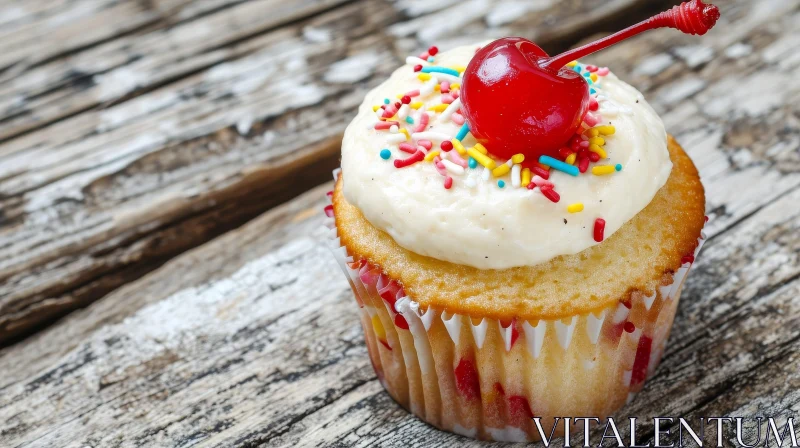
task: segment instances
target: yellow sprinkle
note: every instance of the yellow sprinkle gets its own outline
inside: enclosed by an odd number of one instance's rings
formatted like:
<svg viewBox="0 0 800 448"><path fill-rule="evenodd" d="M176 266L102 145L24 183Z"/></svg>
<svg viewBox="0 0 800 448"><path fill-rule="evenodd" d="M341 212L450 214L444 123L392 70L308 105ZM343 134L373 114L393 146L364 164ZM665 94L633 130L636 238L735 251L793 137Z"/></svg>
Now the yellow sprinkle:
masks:
<svg viewBox="0 0 800 448"><path fill-rule="evenodd" d="M598 80L598 75L595 73L591 73L590 77L594 83L595 82Z"/></svg>
<svg viewBox="0 0 800 448"><path fill-rule="evenodd" d="M442 112L447 109L448 105L449 104L438 104L438 105L431 107L427 110L438 112Z"/></svg>
<svg viewBox="0 0 800 448"><path fill-rule="evenodd" d="M599 126L593 129L597 129L600 134L605 135L613 135L615 132L615 127L610 125L606 125L602 126Z"/></svg>
<svg viewBox="0 0 800 448"><path fill-rule="evenodd" d="M410 140L411 138L409 133L407 129L403 128L402 128L398 130L406 136L406 140Z"/></svg>
<svg viewBox="0 0 800 448"><path fill-rule="evenodd" d="M570 165L574 165L577 155L576 153L571 153L565 160L565 162Z"/></svg>
<svg viewBox="0 0 800 448"><path fill-rule="evenodd" d="M373 105L373 112L378 112L376 111L380 109L380 106L379 105L375 105L374 107Z"/></svg>
<svg viewBox="0 0 800 448"><path fill-rule="evenodd" d="M510 167L506 164L501 164L492 170L492 174L496 177L500 177L506 174L510 171L511 167Z"/></svg>
<svg viewBox="0 0 800 448"><path fill-rule="evenodd" d="M577 61L573 61L568 63L567 62L566 66L571 68L576 66L578 63Z"/></svg>
<svg viewBox="0 0 800 448"><path fill-rule="evenodd" d="M431 152L427 154L424 158L425 161L431 161L440 154L440 151L431 151Z"/></svg>
<svg viewBox="0 0 800 448"><path fill-rule="evenodd" d="M531 180L531 172L529 168L523 168L521 174L521 186L523 187L527 187Z"/></svg>
<svg viewBox="0 0 800 448"><path fill-rule="evenodd" d="M411 103L410 106L412 109L417 110L423 106L423 103L419 101L418 101Z"/></svg>
<svg viewBox="0 0 800 448"><path fill-rule="evenodd" d="M460 88L460 83L452 83L450 86L451 90L458 89Z"/></svg>
<svg viewBox="0 0 800 448"><path fill-rule="evenodd" d="M372 325L376 336L380 339L385 340L386 334L383 326L378 315L372 316Z"/></svg>
<svg viewBox="0 0 800 448"><path fill-rule="evenodd" d="M612 165L600 165L592 167L592 173L599 176L602 175L606 175L614 173L616 171L614 166Z"/></svg>
<svg viewBox="0 0 800 448"><path fill-rule="evenodd" d="M523 162L525 158L526 157L522 154L514 154L511 159L513 164L519 164Z"/></svg>
<svg viewBox="0 0 800 448"><path fill-rule="evenodd" d="M585 134L590 137L595 137L599 135L599 130L596 128L591 128L586 131Z"/></svg>
<svg viewBox="0 0 800 448"><path fill-rule="evenodd" d="M483 153L478 149L478 145L481 145L477 143L475 147L471 147L466 150L468 155L475 159L478 163L490 170L496 167L495 161L490 158Z"/></svg>
<svg viewBox="0 0 800 448"><path fill-rule="evenodd" d="M569 213L577 213L583 211L584 207L583 203L578 202L580 203L575 203L568 205L567 209Z"/></svg>
<svg viewBox="0 0 800 448"><path fill-rule="evenodd" d="M605 143L605 139L602 138L602 137L596 136L598 137L593 137L589 139L589 143L591 144L595 144L599 146L603 146Z"/></svg>
<svg viewBox="0 0 800 448"><path fill-rule="evenodd" d="M591 151L597 153L600 157L604 159L607 158L607 154L605 150L599 146L595 144L590 144L589 149Z"/></svg>
<svg viewBox="0 0 800 448"><path fill-rule="evenodd" d="M465 71L467 67L459 65L454 65L447 68L451 68L459 72L460 73Z"/></svg>
<svg viewBox="0 0 800 448"><path fill-rule="evenodd" d="M417 76L419 80L423 81L427 81L431 79L431 74L427 73L421 73Z"/></svg>
<svg viewBox="0 0 800 448"><path fill-rule="evenodd" d="M403 99L401 98L405 95L401 94L397 94L396 97L398 99Z"/></svg>
<svg viewBox="0 0 800 448"><path fill-rule="evenodd" d="M467 152L460 140L454 139L452 139L451 142L456 151L461 155L465 155L468 153Z"/></svg>
<svg viewBox="0 0 800 448"><path fill-rule="evenodd" d="M442 89L441 88L440 84L436 84L434 87L434 89L437 93L438 92Z"/></svg>

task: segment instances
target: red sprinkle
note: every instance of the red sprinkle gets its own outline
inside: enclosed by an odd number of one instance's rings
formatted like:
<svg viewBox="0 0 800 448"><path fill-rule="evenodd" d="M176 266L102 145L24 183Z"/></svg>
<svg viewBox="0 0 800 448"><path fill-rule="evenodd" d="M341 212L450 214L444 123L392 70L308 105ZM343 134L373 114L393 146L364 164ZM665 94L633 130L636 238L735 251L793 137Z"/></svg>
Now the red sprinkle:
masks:
<svg viewBox="0 0 800 448"><path fill-rule="evenodd" d="M325 205L324 211L327 217L332 217L334 216L333 207L332 205L327 205L326 207Z"/></svg>
<svg viewBox="0 0 800 448"><path fill-rule="evenodd" d="M421 146L427 150L430 150L432 147L432 141L422 139L417 142L419 146Z"/></svg>
<svg viewBox="0 0 800 448"><path fill-rule="evenodd" d="M413 130L413 132L417 133L418 132L423 132L426 128L429 122L429 115L426 113L422 113L420 117L419 121L417 125Z"/></svg>
<svg viewBox="0 0 800 448"><path fill-rule="evenodd" d="M423 66L421 65L415 65L414 68L414 72L420 72L422 70Z"/></svg>
<svg viewBox="0 0 800 448"><path fill-rule="evenodd" d="M379 121L381 122L376 123L374 127L377 130L386 130L391 128L391 126L395 125L399 127L399 122L395 121Z"/></svg>
<svg viewBox="0 0 800 448"><path fill-rule="evenodd" d="M709 217L708 216L704 216L704 222L708 223L707 222L709 221Z"/></svg>
<svg viewBox="0 0 800 448"><path fill-rule="evenodd" d="M453 149L453 145L451 141L443 141L440 146L443 151L448 152L452 150Z"/></svg>
<svg viewBox="0 0 800 448"><path fill-rule="evenodd" d="M577 152L572 149L572 148L563 147L558 150L558 152L562 159L564 159L564 160L569 157L572 153Z"/></svg>
<svg viewBox="0 0 800 448"><path fill-rule="evenodd" d="M423 160L425 156L424 152L420 150L416 150L414 154L404 159L394 159L394 166L397 168L403 168L414 164Z"/></svg>
<svg viewBox="0 0 800 448"><path fill-rule="evenodd" d="M589 110L593 111L597 111L599 108L599 104L597 100L595 98L591 97L590 96Z"/></svg>
<svg viewBox="0 0 800 448"><path fill-rule="evenodd" d="M586 68L586 70L592 73L598 71L598 67L593 65L588 65L584 68Z"/></svg>
<svg viewBox="0 0 800 448"><path fill-rule="evenodd" d="M411 97L407 95L405 95L401 98L401 102L404 104L409 104L411 101Z"/></svg>
<svg viewBox="0 0 800 448"><path fill-rule="evenodd" d="M604 239L605 220L601 218L597 218L594 225L594 240L597 242L602 242Z"/></svg>
<svg viewBox="0 0 800 448"><path fill-rule="evenodd" d="M530 168L531 172L537 175L548 181L550 174L549 170L544 169L539 166L533 166Z"/></svg>
<svg viewBox="0 0 800 448"><path fill-rule="evenodd" d="M431 56L435 56L438 52L439 51L437 47L435 46L431 46L428 50L428 54Z"/></svg>
<svg viewBox="0 0 800 448"><path fill-rule="evenodd" d="M558 203L560 200L560 196L556 191L551 188L540 188L540 190L544 196L548 198L550 200L555 203Z"/></svg>
<svg viewBox="0 0 800 448"><path fill-rule="evenodd" d="M589 156L579 156L578 159L578 164L579 172L581 173L585 173L588 169L588 165L589 167L590 160Z"/></svg>
<svg viewBox="0 0 800 448"><path fill-rule="evenodd" d="M624 323L624 331L628 333L632 333L634 332L636 328L634 324L632 322L628 321Z"/></svg>
<svg viewBox="0 0 800 448"><path fill-rule="evenodd" d="M446 176L444 183L444 187L445 189L449 189L452 187L453 181L452 177L448 176Z"/></svg>
<svg viewBox="0 0 800 448"><path fill-rule="evenodd" d="M413 145L409 143L405 142L399 144L398 148L402 151L410 154L414 154L417 150L417 148Z"/></svg>
<svg viewBox="0 0 800 448"><path fill-rule="evenodd" d="M600 160L600 155L595 152L590 152L589 157L590 161L592 162L596 162Z"/></svg>

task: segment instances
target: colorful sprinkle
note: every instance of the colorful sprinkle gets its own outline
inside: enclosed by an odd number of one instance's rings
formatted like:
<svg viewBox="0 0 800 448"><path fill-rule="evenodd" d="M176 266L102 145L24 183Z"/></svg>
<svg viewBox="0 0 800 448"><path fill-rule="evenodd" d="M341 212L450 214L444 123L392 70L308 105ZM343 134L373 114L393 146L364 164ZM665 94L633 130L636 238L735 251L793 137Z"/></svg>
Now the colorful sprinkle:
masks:
<svg viewBox="0 0 800 448"><path fill-rule="evenodd" d="M391 151L387 149L382 149L380 152L380 157L385 160L388 160L391 156Z"/></svg>
<svg viewBox="0 0 800 448"><path fill-rule="evenodd" d="M511 167L506 164L501 164L492 170L492 175L495 177L500 177L508 173L511 169Z"/></svg>
<svg viewBox="0 0 800 448"><path fill-rule="evenodd" d="M599 176L611 174L615 172L615 167L611 165L600 165L592 167L592 174Z"/></svg>
<svg viewBox="0 0 800 448"><path fill-rule="evenodd" d="M431 161L436 157L440 155L440 151L431 151L431 152L426 155L425 154L424 160L427 161Z"/></svg>
<svg viewBox="0 0 800 448"><path fill-rule="evenodd" d="M521 174L521 183L520 183L522 187L526 187L530 184L531 178L531 169L529 168L523 168Z"/></svg>
<svg viewBox="0 0 800 448"><path fill-rule="evenodd" d="M442 73L447 74L458 77L459 76L459 72L453 69L448 68L444 67L431 66L427 66L422 69L422 73Z"/></svg>
<svg viewBox="0 0 800 448"><path fill-rule="evenodd" d="M469 168L474 169L478 166L478 162L473 157L469 157L468 162Z"/></svg>
<svg viewBox="0 0 800 448"><path fill-rule="evenodd" d="M499 180L498 179L497 184L499 188L504 188L506 184L505 185L505 181L501 180Z"/></svg>
<svg viewBox="0 0 800 448"><path fill-rule="evenodd" d="M616 164L614 167L617 172L621 171L623 167L622 166L621 164Z"/></svg>
<svg viewBox="0 0 800 448"><path fill-rule="evenodd" d="M465 124L461 127L456 136L455 139L462 141L470 131L468 124L469 123L463 123Z"/></svg>
<svg viewBox="0 0 800 448"><path fill-rule="evenodd" d="M579 203L575 203L568 205L567 209L569 213L578 213L583 211L584 207L583 203L577 202Z"/></svg>
<svg viewBox="0 0 800 448"><path fill-rule="evenodd" d="M453 139L452 138L451 142L453 146L459 154L463 156L467 154L467 152L463 145L459 140Z"/></svg>
<svg viewBox="0 0 800 448"><path fill-rule="evenodd" d="M539 163L552 167L552 168L566 173L573 176L577 176L579 172L578 168L574 166L558 160L548 156L542 155L539 159Z"/></svg>
<svg viewBox="0 0 800 448"><path fill-rule="evenodd" d="M495 169L496 165L495 161L490 158L486 155L482 153L475 147L467 148L467 153L475 160L480 164L490 170Z"/></svg>
<svg viewBox="0 0 800 448"><path fill-rule="evenodd" d="M601 218L597 218L594 223L593 236L595 241L599 243L603 241L604 239L605 220Z"/></svg>
<svg viewBox="0 0 800 448"><path fill-rule="evenodd" d="M394 159L394 166L397 168L403 168L414 164L423 160L425 156L424 152L418 149L414 154L404 159Z"/></svg>

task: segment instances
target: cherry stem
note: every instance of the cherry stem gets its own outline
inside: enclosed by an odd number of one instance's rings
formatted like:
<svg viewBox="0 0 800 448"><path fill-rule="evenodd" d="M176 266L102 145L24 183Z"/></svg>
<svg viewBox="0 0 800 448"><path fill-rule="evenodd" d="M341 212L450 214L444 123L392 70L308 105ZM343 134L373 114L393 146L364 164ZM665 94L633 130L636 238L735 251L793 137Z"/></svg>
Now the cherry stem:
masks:
<svg viewBox="0 0 800 448"><path fill-rule="evenodd" d="M568 63L603 49L648 30L667 27L677 29L687 34L698 35L703 35L715 25L720 16L719 9L714 5L704 4L702 0L691 0L676 6L669 10L658 14L644 21L611 35L586 45L568 51L556 56L542 60L540 67L559 69Z"/></svg>

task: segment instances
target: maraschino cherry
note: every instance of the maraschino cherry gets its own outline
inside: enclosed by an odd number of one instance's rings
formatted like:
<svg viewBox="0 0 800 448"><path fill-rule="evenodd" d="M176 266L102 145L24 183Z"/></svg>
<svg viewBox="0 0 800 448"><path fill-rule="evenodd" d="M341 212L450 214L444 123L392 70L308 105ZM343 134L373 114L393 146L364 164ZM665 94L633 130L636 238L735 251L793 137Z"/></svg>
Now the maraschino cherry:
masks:
<svg viewBox="0 0 800 448"><path fill-rule="evenodd" d="M479 50L468 65L463 77L461 92L462 108L473 136L486 146L490 153L499 158L510 158L513 154L523 153L528 161L537 161L540 155L558 156L558 150L566 145L579 129L590 103L590 88L584 77L564 65L572 61L600 50L647 30L665 27L675 28L687 34L702 35L714 26L720 15L717 6L705 4L700 0L691 0L617 33L589 44L552 57L531 41L518 37L502 38L491 43Z"/></svg>

